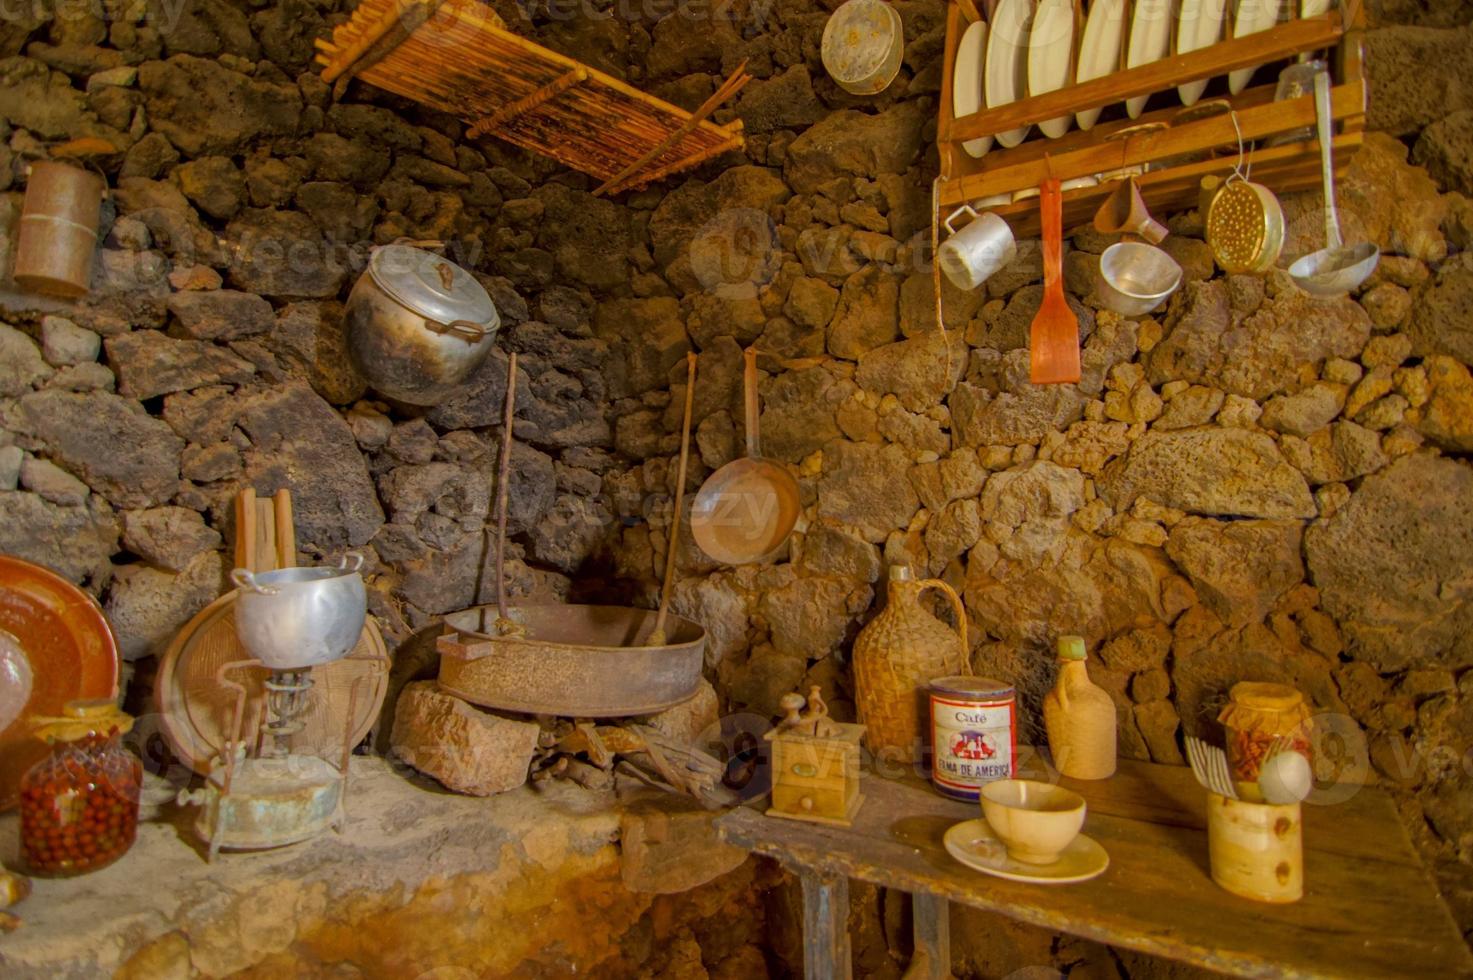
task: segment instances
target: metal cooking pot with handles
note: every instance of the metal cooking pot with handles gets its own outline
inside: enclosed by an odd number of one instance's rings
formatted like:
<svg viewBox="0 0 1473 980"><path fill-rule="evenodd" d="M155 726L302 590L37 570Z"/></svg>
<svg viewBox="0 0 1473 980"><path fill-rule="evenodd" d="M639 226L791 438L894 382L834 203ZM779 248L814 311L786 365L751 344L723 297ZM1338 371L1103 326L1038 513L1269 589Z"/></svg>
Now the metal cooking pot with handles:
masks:
<svg viewBox="0 0 1473 980"><path fill-rule="evenodd" d="M354 285L344 311L347 346L352 363L374 389L388 398L414 405L434 405L444 400L484 362L492 346L500 318L485 288L466 269L428 251L404 245L390 245L374 249L367 269Z"/></svg>

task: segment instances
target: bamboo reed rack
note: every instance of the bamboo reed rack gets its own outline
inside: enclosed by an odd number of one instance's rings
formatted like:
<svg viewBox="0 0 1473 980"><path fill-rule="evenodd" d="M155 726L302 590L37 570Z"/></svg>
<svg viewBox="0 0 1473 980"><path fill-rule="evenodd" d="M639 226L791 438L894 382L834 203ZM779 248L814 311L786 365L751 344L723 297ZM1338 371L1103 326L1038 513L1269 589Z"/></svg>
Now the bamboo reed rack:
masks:
<svg viewBox="0 0 1473 980"><path fill-rule="evenodd" d="M468 138L494 135L524 149L541 153L606 182L603 193L635 189L743 146L741 120L721 126L647 94L607 74L513 34L490 8L474 0L362 0L348 21L334 29L330 38L316 41L323 79L331 83L352 77L458 117L469 125ZM722 86L726 98L739 89L744 78Z"/></svg>
<svg viewBox="0 0 1473 980"><path fill-rule="evenodd" d="M960 204L1032 191L1049 175L1065 181L1141 165L1148 169L1136 178L1149 208L1161 215L1196 206L1201 177L1230 174L1238 160L1238 130L1250 148L1247 158L1254 179L1280 194L1318 187L1320 174L1313 94L1275 102L1276 67L1301 54L1327 50L1333 78L1332 115L1339 128L1334 141L1337 174L1342 174L1363 137L1367 95L1361 56L1362 13L1356 0L1320 16L1288 21L1263 31L1130 69L1122 68L1103 77L958 118L951 113L953 77L961 34L990 5L954 0L948 6L938 130L941 182L936 198L943 217ZM1088 132L1073 128L1061 138L1049 139L1033 128L1025 141L1012 149L995 146L981 158L973 158L959 146L964 141L1096 107L1114 107ZM1098 184L1064 192L1065 229L1087 222L1116 184L1105 179ZM986 207L1006 219L1020 238L1039 234L1037 195ZM1230 70L1262 65L1254 79L1262 83L1229 97L1221 80ZM1201 79L1215 79L1199 106L1183 107L1176 98L1176 86ZM1125 119L1122 104L1131 97L1156 96L1139 119ZM1262 141L1308 127L1310 138L1266 148Z"/></svg>

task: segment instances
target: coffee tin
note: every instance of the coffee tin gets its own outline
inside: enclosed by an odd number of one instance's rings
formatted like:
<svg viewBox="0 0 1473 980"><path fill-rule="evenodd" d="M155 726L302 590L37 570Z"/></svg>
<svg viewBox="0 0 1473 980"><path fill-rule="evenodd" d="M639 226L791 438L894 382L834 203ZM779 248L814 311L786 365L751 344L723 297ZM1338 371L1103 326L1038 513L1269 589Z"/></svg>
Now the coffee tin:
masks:
<svg viewBox="0 0 1473 980"><path fill-rule="evenodd" d="M1016 694L1013 687L995 679L978 677L954 676L934 679L929 686L929 697L933 754L932 781L940 793L957 799L977 802L981 786L993 780L1013 777L1016 764Z"/></svg>

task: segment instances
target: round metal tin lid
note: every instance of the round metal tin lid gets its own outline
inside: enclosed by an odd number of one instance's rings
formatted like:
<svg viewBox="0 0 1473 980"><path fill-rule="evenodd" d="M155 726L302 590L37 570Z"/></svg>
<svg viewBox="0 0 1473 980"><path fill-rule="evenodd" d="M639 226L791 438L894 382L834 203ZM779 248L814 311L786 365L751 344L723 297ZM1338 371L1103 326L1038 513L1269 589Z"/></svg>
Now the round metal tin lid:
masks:
<svg viewBox="0 0 1473 980"><path fill-rule="evenodd" d="M447 324L461 319L493 329L500 323L497 311L485 288L468 272L454 263L425 250L402 245L391 245L374 249L368 270L375 283L398 302L424 317Z"/></svg>
<svg viewBox="0 0 1473 980"><path fill-rule="evenodd" d="M934 692L981 699L998 699L1015 696L1014 686L993 678L965 676L948 676L934 679L930 682L929 689Z"/></svg>
<svg viewBox="0 0 1473 980"><path fill-rule="evenodd" d="M879 0L849 0L834 11L827 22L821 40L821 57L826 69L841 85L846 82L876 81L875 76L884 69L896 45L903 43L903 28L899 14L890 4Z"/></svg>

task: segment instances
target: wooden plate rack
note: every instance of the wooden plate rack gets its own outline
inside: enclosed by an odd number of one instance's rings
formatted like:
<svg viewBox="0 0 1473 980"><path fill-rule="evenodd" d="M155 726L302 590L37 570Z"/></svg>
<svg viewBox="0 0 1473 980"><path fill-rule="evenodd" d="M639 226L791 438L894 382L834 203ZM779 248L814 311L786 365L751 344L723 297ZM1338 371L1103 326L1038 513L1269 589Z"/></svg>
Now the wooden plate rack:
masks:
<svg viewBox="0 0 1473 980"><path fill-rule="evenodd" d="M513 34L490 8L474 0L363 0L348 20L316 43L324 80L331 83L356 77L386 90L459 117L469 125L468 138L493 134L525 149L541 153L602 180L601 194L637 188L743 146L741 120L718 126L703 117L715 108L716 96L694 114L653 97L609 75ZM728 99L746 80L740 68L716 94Z"/></svg>
<svg viewBox="0 0 1473 980"><path fill-rule="evenodd" d="M958 118L951 112L953 75L961 33L982 14L971 0L954 0L949 4L938 132L941 184L936 197L943 217L960 204L1036 188L1050 174L1064 181L1139 165L1151 167L1137 179L1148 206L1159 216L1197 206L1201 178L1231 174L1238 156L1234 117L1248 147L1253 179L1281 194L1320 186L1319 149L1314 137L1265 148L1263 140L1316 125L1313 94L1275 102L1276 81L1251 87L1232 97L1210 88L1202 103L1227 102L1216 115L1207 115L1208 108L1172 106L1143 113L1139 119L1104 119L1087 132L1074 129L1058 139L1045 138L1035 127L1026 141L1011 150L995 146L981 158L973 158L959 146L964 141L1096 107L1120 107L1127 98L1165 93L1175 102L1178 85L1204 79L1219 79L1235 69L1284 62L1306 52L1332 51L1332 115L1340 128L1333 141L1338 177L1363 139L1366 93L1362 62L1363 16L1357 0L1323 15L1283 22L1269 29L1103 77ZM1063 201L1066 230L1087 222L1114 187L1112 180L1065 191ZM1037 196L987 208L1008 220L1018 238L1037 237L1039 230Z"/></svg>

